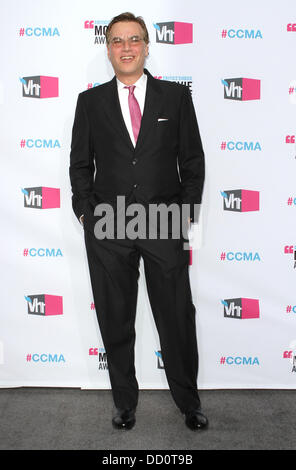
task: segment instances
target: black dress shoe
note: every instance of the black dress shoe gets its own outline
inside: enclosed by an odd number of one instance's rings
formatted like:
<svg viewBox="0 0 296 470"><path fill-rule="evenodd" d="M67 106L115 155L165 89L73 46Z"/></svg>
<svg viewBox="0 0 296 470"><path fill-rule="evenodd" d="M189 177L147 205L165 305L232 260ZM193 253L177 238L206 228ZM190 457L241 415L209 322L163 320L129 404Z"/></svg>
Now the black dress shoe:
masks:
<svg viewBox="0 0 296 470"><path fill-rule="evenodd" d="M185 412L185 424L192 430L196 430L205 429L208 425L208 420L206 416L201 412L201 409L196 409L198 410L194 410L187 412Z"/></svg>
<svg viewBox="0 0 296 470"><path fill-rule="evenodd" d="M112 419L112 423L114 428L119 429L123 429L130 430L134 426L136 421L135 416L135 409L120 409L116 408L116 411L114 416Z"/></svg>

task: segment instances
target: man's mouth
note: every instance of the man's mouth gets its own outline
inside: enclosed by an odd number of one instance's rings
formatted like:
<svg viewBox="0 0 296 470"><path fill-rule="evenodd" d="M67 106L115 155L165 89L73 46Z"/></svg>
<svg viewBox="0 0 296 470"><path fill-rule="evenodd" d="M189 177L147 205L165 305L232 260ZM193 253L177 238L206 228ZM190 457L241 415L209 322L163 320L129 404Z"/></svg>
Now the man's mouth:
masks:
<svg viewBox="0 0 296 470"><path fill-rule="evenodd" d="M124 63L131 62L134 58L134 56L130 56L126 55L128 56L123 56L120 58L122 62L126 62Z"/></svg>

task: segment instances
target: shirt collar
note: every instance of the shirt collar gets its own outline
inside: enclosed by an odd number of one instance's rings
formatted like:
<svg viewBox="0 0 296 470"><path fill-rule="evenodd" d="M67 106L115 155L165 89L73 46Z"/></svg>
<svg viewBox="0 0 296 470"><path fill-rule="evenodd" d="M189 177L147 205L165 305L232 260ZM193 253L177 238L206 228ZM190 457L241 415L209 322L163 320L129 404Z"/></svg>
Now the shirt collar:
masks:
<svg viewBox="0 0 296 470"><path fill-rule="evenodd" d="M139 79L132 85L135 85L138 89L142 90L145 90L146 85L147 81L147 76L144 72ZM116 77L117 82L118 90L122 90L127 85L123 83L117 78Z"/></svg>

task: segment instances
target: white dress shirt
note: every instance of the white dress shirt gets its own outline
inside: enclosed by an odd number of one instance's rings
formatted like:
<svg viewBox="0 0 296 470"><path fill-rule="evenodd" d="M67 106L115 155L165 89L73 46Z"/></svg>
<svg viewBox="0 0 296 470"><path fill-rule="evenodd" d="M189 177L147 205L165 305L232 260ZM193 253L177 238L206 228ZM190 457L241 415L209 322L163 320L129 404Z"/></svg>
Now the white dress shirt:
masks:
<svg viewBox="0 0 296 470"><path fill-rule="evenodd" d="M129 90L124 87L128 86L123 83L117 78L117 82L118 92L121 109L126 126L133 144L135 147L135 141L133 133L131 120L128 102ZM147 75L143 73L141 77L134 83L135 87L134 91L134 95L138 102L140 107L141 113L143 115L145 100L147 81Z"/></svg>

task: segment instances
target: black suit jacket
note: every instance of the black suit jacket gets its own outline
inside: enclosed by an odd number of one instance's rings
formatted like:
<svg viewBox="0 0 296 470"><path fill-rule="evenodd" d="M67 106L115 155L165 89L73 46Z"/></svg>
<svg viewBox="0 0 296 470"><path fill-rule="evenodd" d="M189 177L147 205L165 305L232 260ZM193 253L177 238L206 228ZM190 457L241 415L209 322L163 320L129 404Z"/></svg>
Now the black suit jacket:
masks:
<svg viewBox="0 0 296 470"><path fill-rule="evenodd" d="M123 118L118 95L116 77L108 82L79 94L73 127L70 160L70 177L73 194L72 198L73 210L78 218L84 213L84 225L92 231L95 220L93 216L94 207L101 202L108 203L115 207L117 195L126 196L126 201L143 203L146 207L150 203L169 203L176 202L190 204L190 216L194 217L193 205L201 203L204 178L204 155L192 99L188 87L172 82L154 79L148 71L144 69L147 79L147 85L144 109L137 144L134 148ZM168 120L158 121L159 117Z"/></svg>

